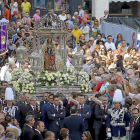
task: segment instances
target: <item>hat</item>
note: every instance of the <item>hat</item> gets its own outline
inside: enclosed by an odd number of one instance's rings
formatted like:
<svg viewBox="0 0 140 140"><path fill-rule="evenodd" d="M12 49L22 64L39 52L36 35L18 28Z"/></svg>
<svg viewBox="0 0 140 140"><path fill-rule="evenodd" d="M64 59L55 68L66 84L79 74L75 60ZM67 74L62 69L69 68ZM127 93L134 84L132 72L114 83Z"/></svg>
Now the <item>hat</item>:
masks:
<svg viewBox="0 0 140 140"><path fill-rule="evenodd" d="M123 99L122 92L120 89L116 89L114 93L113 102L118 102L122 103Z"/></svg>
<svg viewBox="0 0 140 140"><path fill-rule="evenodd" d="M14 100L14 97L12 88L8 87L7 86L5 93L5 100Z"/></svg>

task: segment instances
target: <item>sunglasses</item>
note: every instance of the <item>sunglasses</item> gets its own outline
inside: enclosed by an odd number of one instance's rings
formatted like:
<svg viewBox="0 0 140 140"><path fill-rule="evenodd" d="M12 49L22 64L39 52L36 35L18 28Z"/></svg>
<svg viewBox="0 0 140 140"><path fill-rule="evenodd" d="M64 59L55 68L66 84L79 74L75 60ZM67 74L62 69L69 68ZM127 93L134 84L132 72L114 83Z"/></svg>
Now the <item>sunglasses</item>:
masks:
<svg viewBox="0 0 140 140"><path fill-rule="evenodd" d="M72 30L70 29L69 29L67 30Z"/></svg>
<svg viewBox="0 0 140 140"><path fill-rule="evenodd" d="M94 40L90 40L88 41L92 41Z"/></svg>
<svg viewBox="0 0 140 140"><path fill-rule="evenodd" d="M111 74L113 74L113 72L108 72Z"/></svg>
<svg viewBox="0 0 140 140"><path fill-rule="evenodd" d="M89 61L91 60L87 60L85 61Z"/></svg>
<svg viewBox="0 0 140 140"><path fill-rule="evenodd" d="M67 23L66 23L64 24L69 24Z"/></svg>
<svg viewBox="0 0 140 140"><path fill-rule="evenodd" d="M93 22L97 22L99 21L95 21Z"/></svg>

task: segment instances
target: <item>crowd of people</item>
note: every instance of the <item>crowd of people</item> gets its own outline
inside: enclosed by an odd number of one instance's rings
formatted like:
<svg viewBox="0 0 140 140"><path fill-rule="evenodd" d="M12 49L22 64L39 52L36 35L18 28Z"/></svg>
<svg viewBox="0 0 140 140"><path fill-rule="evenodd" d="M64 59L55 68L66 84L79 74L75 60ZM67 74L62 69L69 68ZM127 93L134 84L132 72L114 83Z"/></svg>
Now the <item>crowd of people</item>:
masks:
<svg viewBox="0 0 140 140"><path fill-rule="evenodd" d="M65 24L63 29L68 32L66 40L68 53L66 67L74 66L73 57L76 52L82 53L84 58L83 63L82 70L86 72L89 76L89 81L88 85L92 90L92 94L88 97L81 93L71 93L70 97L62 98L49 92L43 93L43 98L38 105L37 97L27 93L23 94L20 101L16 102L14 97L12 88L8 84L12 77L11 73L15 68L19 68L19 65L16 54L16 50L20 45L20 41L24 41L24 45L27 49L27 55L26 60L23 66L22 70L30 70L30 65L28 60L28 56L33 52L32 43L33 45L33 37L32 32L35 22L39 20L41 11L38 9L34 15L30 17L31 4L26 0L22 3L11 0L11 3L6 2L0 3L0 8L1 12L0 19L0 23L5 22L7 23L8 40L8 52L0 56L1 81L0 84L0 139L5 140L14 140L18 139L25 140L72 140L104 140L108 139L117 140L139 140L140 134L139 132L140 128L140 79L140 49L128 46L121 33L118 34L115 42L111 35L106 36L101 31L101 21L109 17L108 9L104 11L104 16L98 20L96 17L90 17L87 10L84 11L80 5L77 8L78 12L74 12L74 15L66 14L64 9L62 10L60 15L58 15L60 19L64 21ZM48 60L52 59L54 62L54 53L52 48L47 48L46 52L50 55L44 59ZM46 67L52 69L54 64L50 66L47 62ZM57 40L53 43L57 46L61 43ZM51 13L57 15L52 8ZM42 38L42 45L45 41ZM52 44L52 40L47 42ZM53 27L57 26L54 22Z"/></svg>

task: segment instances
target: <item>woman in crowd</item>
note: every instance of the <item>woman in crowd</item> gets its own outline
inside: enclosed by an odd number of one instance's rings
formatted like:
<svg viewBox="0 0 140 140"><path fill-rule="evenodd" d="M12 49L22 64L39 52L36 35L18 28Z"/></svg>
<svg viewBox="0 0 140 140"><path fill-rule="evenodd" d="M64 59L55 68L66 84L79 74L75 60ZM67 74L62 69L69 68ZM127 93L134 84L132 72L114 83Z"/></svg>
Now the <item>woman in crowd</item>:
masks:
<svg viewBox="0 0 140 140"><path fill-rule="evenodd" d="M23 24L24 24L24 21L22 16L20 12L18 15L17 23L18 22L19 22Z"/></svg>
<svg viewBox="0 0 140 140"><path fill-rule="evenodd" d="M85 41L89 41L89 27L87 25L87 20L84 19L82 22L82 27L80 29L85 36Z"/></svg>
<svg viewBox="0 0 140 140"><path fill-rule="evenodd" d="M127 57L131 57L132 51L132 47L128 47L127 49L127 53L124 55L124 59Z"/></svg>
<svg viewBox="0 0 140 140"><path fill-rule="evenodd" d="M68 31L67 39L66 37L67 44L68 43L70 42L73 43L73 37L72 30L69 26L67 31Z"/></svg>
<svg viewBox="0 0 140 140"><path fill-rule="evenodd" d="M112 84L108 85L106 89L106 93L105 93L107 97L108 95L108 100L110 104L111 105L112 105L114 93L115 89L115 85Z"/></svg>
<svg viewBox="0 0 140 140"><path fill-rule="evenodd" d="M91 135L89 131L84 131L82 136L82 140L92 140L92 139Z"/></svg>
<svg viewBox="0 0 140 140"><path fill-rule="evenodd" d="M97 37L96 37L98 32L100 32L99 21L96 19L95 18L93 25L91 27L91 36L95 39L97 39Z"/></svg>
<svg viewBox="0 0 140 140"><path fill-rule="evenodd" d="M3 14L5 18L5 19L9 21L10 17L10 13L9 8L7 5L4 5L4 10L5 12Z"/></svg>
<svg viewBox="0 0 140 140"><path fill-rule="evenodd" d="M100 45L95 45L94 48L99 54L100 51Z"/></svg>
<svg viewBox="0 0 140 140"><path fill-rule="evenodd" d="M99 56L101 56L103 60L107 60L107 52L105 48L102 48L101 51L101 55Z"/></svg>
<svg viewBox="0 0 140 140"><path fill-rule="evenodd" d="M115 43L116 48L117 48L119 43L121 43L121 42L123 39L122 34L118 34L117 37L117 39Z"/></svg>
<svg viewBox="0 0 140 140"><path fill-rule="evenodd" d="M89 17L88 12L86 9L84 12L84 15L83 19L87 19Z"/></svg>
<svg viewBox="0 0 140 140"><path fill-rule="evenodd" d="M132 58L136 58L136 48L132 48L132 52L131 56Z"/></svg>
<svg viewBox="0 0 140 140"><path fill-rule="evenodd" d="M60 20L61 20L65 21L67 17L66 18L65 10L62 10L60 15L59 16Z"/></svg>
<svg viewBox="0 0 140 140"><path fill-rule="evenodd" d="M11 10L11 16L16 15L14 14L18 12L18 3L13 0L11 0L10 8Z"/></svg>

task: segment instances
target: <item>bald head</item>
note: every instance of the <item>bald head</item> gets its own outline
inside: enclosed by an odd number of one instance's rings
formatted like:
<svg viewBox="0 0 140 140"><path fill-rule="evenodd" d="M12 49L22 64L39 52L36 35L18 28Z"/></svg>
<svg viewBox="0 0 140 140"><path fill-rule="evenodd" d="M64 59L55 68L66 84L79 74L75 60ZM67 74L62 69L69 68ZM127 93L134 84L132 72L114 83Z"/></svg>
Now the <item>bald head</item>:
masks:
<svg viewBox="0 0 140 140"><path fill-rule="evenodd" d="M104 15L106 15L110 12L107 10L106 10L104 11Z"/></svg>
<svg viewBox="0 0 140 140"><path fill-rule="evenodd" d="M30 100L30 94L25 94L25 101L28 103Z"/></svg>

